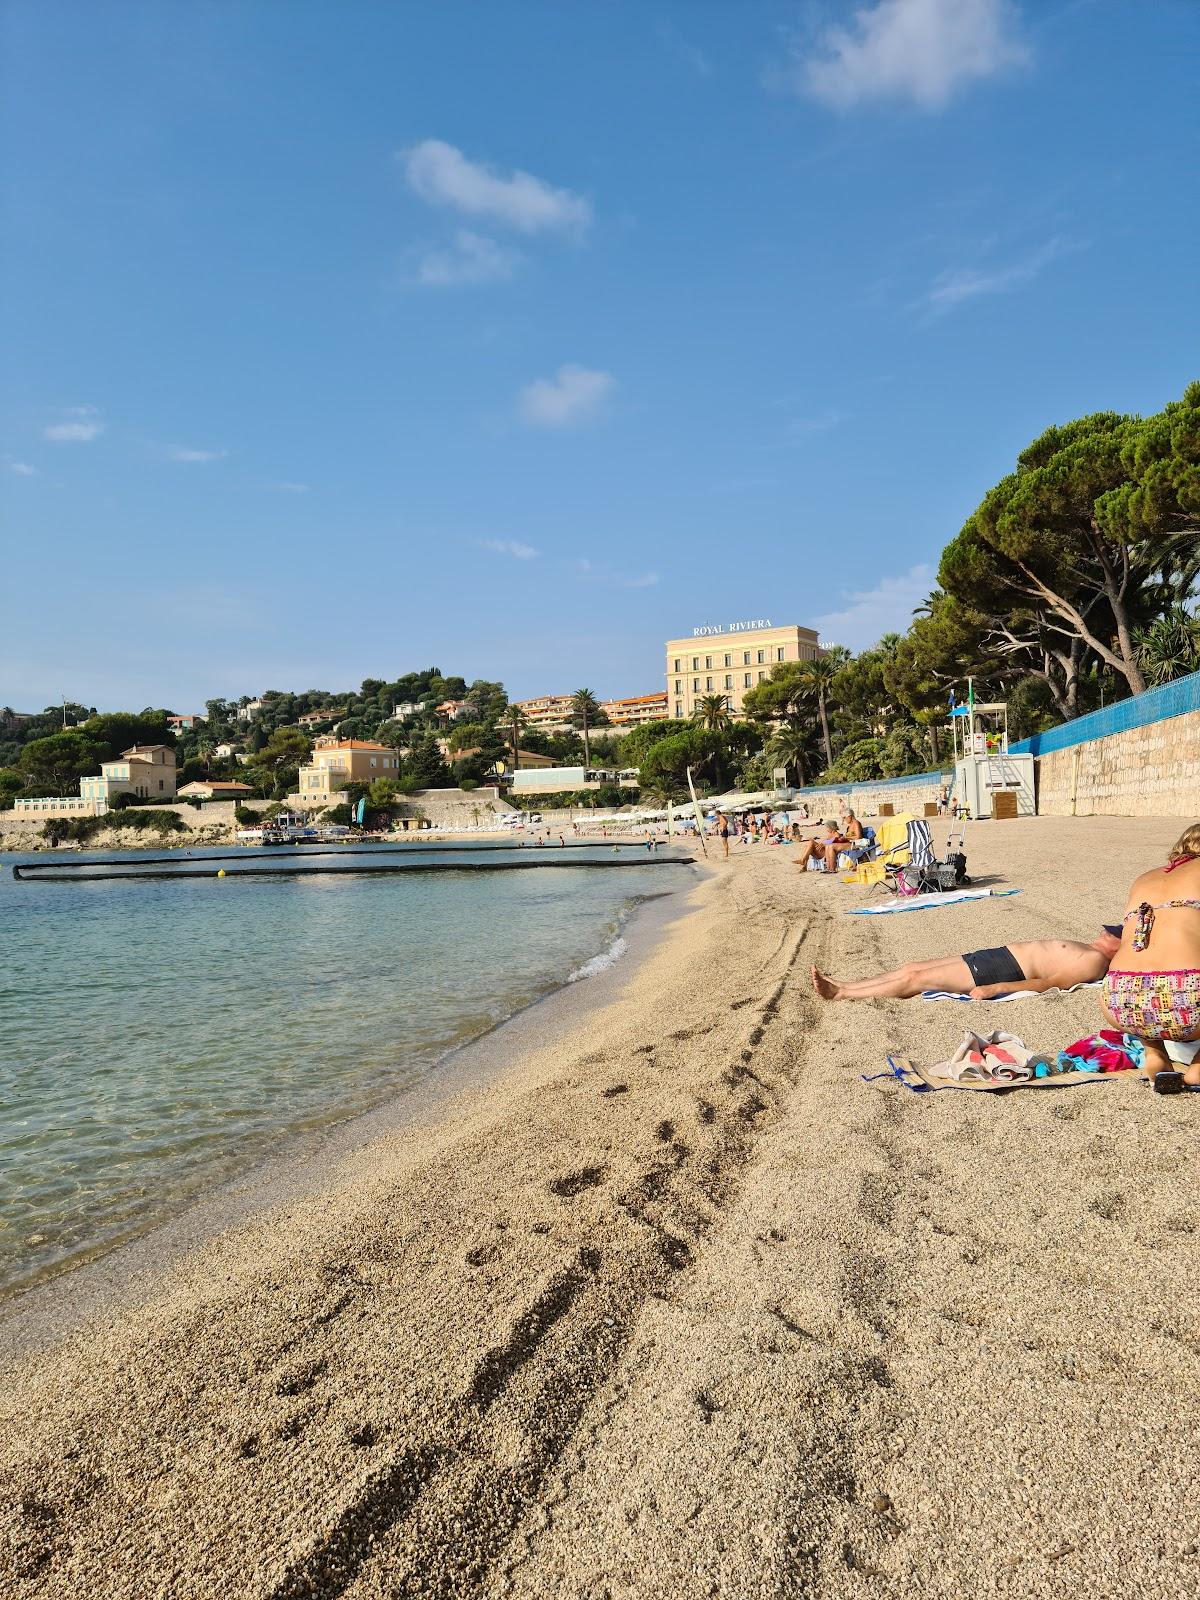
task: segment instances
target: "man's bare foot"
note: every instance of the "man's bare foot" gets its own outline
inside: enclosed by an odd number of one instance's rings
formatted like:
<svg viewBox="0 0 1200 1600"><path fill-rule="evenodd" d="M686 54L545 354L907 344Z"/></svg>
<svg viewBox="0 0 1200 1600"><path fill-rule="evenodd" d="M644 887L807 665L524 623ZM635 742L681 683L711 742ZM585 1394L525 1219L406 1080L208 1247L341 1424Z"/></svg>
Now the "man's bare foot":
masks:
<svg viewBox="0 0 1200 1600"><path fill-rule="evenodd" d="M813 986L818 995L827 1000L836 1000L841 998L841 986L833 980L821 974L814 965L811 970Z"/></svg>

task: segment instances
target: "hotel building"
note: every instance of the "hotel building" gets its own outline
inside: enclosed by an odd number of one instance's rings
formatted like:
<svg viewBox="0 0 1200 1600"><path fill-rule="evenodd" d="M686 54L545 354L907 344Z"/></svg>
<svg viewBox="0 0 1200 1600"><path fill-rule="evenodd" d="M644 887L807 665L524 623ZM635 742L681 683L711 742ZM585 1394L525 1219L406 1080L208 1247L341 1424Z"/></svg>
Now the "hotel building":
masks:
<svg viewBox="0 0 1200 1600"><path fill-rule="evenodd" d="M775 627L768 621L698 627L688 637L666 641L666 695L672 717L690 719L704 694L722 694L732 715L740 714L745 692L765 680L776 662L813 660L822 654L817 631L798 625Z"/></svg>
<svg viewBox="0 0 1200 1600"><path fill-rule="evenodd" d="M613 725L628 728L649 721L668 717L668 698L666 692L658 692L653 694L600 701L601 708Z"/></svg>
<svg viewBox="0 0 1200 1600"><path fill-rule="evenodd" d="M316 739L310 762L299 769L298 790L301 802L322 806L329 805L336 793L352 782L372 783L378 777L398 778L399 774L399 759L394 749L380 743L327 736Z"/></svg>
<svg viewBox="0 0 1200 1600"><path fill-rule="evenodd" d="M546 695L514 703L524 716L527 726L532 730L547 732L569 731L572 727L571 695Z"/></svg>

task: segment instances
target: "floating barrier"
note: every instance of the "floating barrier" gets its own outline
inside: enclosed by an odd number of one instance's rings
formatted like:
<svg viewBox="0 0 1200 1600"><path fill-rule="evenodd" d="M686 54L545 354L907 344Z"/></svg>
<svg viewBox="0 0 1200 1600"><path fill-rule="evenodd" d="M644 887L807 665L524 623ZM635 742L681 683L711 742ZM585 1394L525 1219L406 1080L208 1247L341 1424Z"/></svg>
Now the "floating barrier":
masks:
<svg viewBox="0 0 1200 1600"><path fill-rule="evenodd" d="M639 858L629 856L595 860L562 859L560 851L531 851L521 860L463 862L459 861L431 861L381 864L373 867L355 865L273 866L240 866L227 871L222 868L215 876L231 879L246 877L270 878L339 875L369 876L447 872L493 873L510 871L568 869L615 869L654 865L693 865L691 857L660 855L648 851ZM27 882L92 882L131 879L200 879L212 876L211 865L221 857L176 861L161 857L158 865L151 863L112 870L98 870L114 865L108 862L64 862L13 865L13 877Z"/></svg>

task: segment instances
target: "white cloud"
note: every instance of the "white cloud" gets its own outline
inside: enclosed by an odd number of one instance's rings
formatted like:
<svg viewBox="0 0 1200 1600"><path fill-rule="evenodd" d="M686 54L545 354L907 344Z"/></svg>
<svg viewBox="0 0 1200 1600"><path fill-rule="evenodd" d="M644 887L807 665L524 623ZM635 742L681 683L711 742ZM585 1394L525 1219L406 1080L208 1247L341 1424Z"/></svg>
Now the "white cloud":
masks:
<svg viewBox="0 0 1200 1600"><path fill-rule="evenodd" d="M524 542L516 540L496 539L489 538L479 541L481 547L498 554L507 555L522 561L533 559L539 554L537 549Z"/></svg>
<svg viewBox="0 0 1200 1600"><path fill-rule="evenodd" d="M713 70L712 63L705 54L668 23L663 22L658 25L658 34L666 48L698 76L706 79L712 76Z"/></svg>
<svg viewBox="0 0 1200 1600"><path fill-rule="evenodd" d="M921 302L932 315L945 313L968 301L984 295L1009 293L1028 284L1050 263L1062 256L1085 247L1080 243L1056 236L1023 259L1002 267L987 269L968 268L947 270L937 276Z"/></svg>
<svg viewBox="0 0 1200 1600"><path fill-rule="evenodd" d="M3 463L7 471L19 476L30 477L37 475L37 469L30 464L13 458L9 456L4 456Z"/></svg>
<svg viewBox="0 0 1200 1600"><path fill-rule="evenodd" d="M81 406L66 409L63 420L46 426L43 430L43 437L53 442L91 442L104 432L104 424L100 419L94 406Z"/></svg>
<svg viewBox="0 0 1200 1600"><path fill-rule="evenodd" d="M852 27L830 26L821 33L816 55L797 51L792 78L793 86L836 109L846 110L871 100L908 99L927 111L941 109L961 86L1028 61L1029 52L1018 36L1018 14L1012 0L878 0L855 11Z"/></svg>
<svg viewBox="0 0 1200 1600"><path fill-rule="evenodd" d="M268 487L279 492L294 494L306 494L311 492L311 484L295 481L282 480L271 483Z"/></svg>
<svg viewBox="0 0 1200 1600"><path fill-rule="evenodd" d="M523 419L530 424L549 427L562 427L593 418L601 413L616 383L610 373L565 363L553 377L534 380L520 390L518 408Z"/></svg>
<svg viewBox="0 0 1200 1600"><path fill-rule="evenodd" d="M902 575L882 578L871 590L843 591L844 606L840 610L815 618L815 624L824 643L836 642L857 650L868 648L888 631L905 632L911 624L913 611L926 599L936 580L935 568L929 564L918 564Z"/></svg>
<svg viewBox="0 0 1200 1600"><path fill-rule="evenodd" d="M787 422L784 427L785 434L790 437L799 437L828 431L838 426L846 418L844 413L833 408L816 415L792 419Z"/></svg>
<svg viewBox="0 0 1200 1600"><path fill-rule="evenodd" d="M651 587L658 584L660 580L658 573L651 572L640 575L621 578L618 581L621 587L632 589L639 589Z"/></svg>
<svg viewBox="0 0 1200 1600"><path fill-rule="evenodd" d="M517 169L503 177L487 165L469 160L459 148L438 139L429 139L398 153L411 189L428 203L450 207L471 216L487 217L528 234L547 231L580 232L593 220L590 202L569 190L555 188L535 176Z"/></svg>
<svg viewBox="0 0 1200 1600"><path fill-rule="evenodd" d="M521 259L520 253L505 248L489 238L466 229L458 229L452 247L427 249L417 264L416 281L423 285L440 287L491 282L510 278Z"/></svg>
<svg viewBox="0 0 1200 1600"><path fill-rule="evenodd" d="M165 454L170 461L181 463L207 463L224 458L229 453L225 450L212 450L184 447L167 447Z"/></svg>

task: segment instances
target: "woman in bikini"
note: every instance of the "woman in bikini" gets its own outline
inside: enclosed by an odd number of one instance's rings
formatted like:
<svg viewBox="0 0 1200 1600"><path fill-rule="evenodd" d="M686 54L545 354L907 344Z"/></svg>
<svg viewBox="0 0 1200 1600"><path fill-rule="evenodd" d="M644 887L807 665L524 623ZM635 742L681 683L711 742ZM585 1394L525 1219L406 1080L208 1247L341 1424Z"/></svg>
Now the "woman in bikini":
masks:
<svg viewBox="0 0 1200 1600"><path fill-rule="evenodd" d="M1200 1039L1200 822L1187 829L1171 851L1167 864L1144 873L1132 884L1123 925L1122 943L1104 979L1101 1007L1111 1026L1142 1038L1146 1045L1146 1074L1152 1079L1171 1064L1164 1047L1164 1041L1188 1042ZM1183 1073L1185 1085L1200 1088L1200 1054Z"/></svg>

